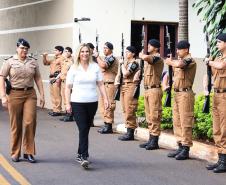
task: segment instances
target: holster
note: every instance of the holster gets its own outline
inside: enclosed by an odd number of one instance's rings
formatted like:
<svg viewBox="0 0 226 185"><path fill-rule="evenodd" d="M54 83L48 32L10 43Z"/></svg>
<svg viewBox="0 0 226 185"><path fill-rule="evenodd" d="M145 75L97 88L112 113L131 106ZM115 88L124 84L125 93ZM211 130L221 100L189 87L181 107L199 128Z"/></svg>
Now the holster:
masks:
<svg viewBox="0 0 226 185"><path fill-rule="evenodd" d="M7 79L5 79L6 87L6 94L9 95L12 88L10 81Z"/></svg>

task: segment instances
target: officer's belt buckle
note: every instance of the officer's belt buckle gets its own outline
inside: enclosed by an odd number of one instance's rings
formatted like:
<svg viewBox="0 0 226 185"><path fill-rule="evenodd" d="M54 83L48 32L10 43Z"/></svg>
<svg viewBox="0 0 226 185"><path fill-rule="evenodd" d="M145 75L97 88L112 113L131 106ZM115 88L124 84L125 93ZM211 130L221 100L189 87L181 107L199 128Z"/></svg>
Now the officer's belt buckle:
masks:
<svg viewBox="0 0 226 185"><path fill-rule="evenodd" d="M147 90L153 88L160 88L162 86L160 85L154 85L150 86L144 86L144 89Z"/></svg>

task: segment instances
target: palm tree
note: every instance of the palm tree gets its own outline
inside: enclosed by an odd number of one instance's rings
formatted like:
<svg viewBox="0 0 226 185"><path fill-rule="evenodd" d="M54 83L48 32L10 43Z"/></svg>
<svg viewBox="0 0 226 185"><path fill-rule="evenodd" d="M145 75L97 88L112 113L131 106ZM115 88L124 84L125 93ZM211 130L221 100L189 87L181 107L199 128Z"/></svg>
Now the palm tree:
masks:
<svg viewBox="0 0 226 185"><path fill-rule="evenodd" d="M203 33L204 31L204 33L209 35L210 43L211 55L215 57L217 55L216 40L217 35L222 32L226 32L226 1L224 0L216 0L218 1L212 0L198 0L193 4L193 8L195 8L197 12L197 15L199 15L204 23Z"/></svg>
<svg viewBox="0 0 226 185"><path fill-rule="evenodd" d="M179 25L178 38L179 42L181 40L187 40L188 42L188 0L179 0Z"/></svg>

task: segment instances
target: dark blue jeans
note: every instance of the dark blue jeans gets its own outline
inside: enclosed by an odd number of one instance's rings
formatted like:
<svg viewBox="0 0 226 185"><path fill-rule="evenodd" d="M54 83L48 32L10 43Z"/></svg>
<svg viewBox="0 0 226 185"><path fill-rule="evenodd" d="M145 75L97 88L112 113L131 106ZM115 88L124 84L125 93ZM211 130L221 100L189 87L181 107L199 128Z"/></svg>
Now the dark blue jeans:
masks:
<svg viewBox="0 0 226 185"><path fill-rule="evenodd" d="M72 110L73 115L78 127L79 133L79 141L78 154L82 155L82 157L89 157L88 148L89 133L90 127L96 113L98 105L98 102L84 103L71 102Z"/></svg>

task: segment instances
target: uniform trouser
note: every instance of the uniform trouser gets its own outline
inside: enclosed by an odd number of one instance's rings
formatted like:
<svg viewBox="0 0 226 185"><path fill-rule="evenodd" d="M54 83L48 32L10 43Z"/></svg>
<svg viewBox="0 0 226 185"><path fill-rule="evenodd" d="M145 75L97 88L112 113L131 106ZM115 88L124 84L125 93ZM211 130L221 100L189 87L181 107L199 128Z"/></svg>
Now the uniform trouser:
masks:
<svg viewBox="0 0 226 185"><path fill-rule="evenodd" d="M66 107L66 101L65 92L65 88L66 84L65 81L61 81L61 92L62 100L64 107L65 109Z"/></svg>
<svg viewBox="0 0 226 185"><path fill-rule="evenodd" d="M161 124L162 112L162 98L163 94L161 88L150 88L152 89L145 90L144 94L145 112L147 123L148 123L149 133L154 136L159 136L161 131L160 128Z"/></svg>
<svg viewBox="0 0 226 185"><path fill-rule="evenodd" d="M124 113L124 117L126 128L130 128L135 129L137 127L136 120L136 112L138 104L138 100L134 98L133 97L134 92L136 87L136 84L132 83L128 83L121 86L121 92L120 97L122 105L123 113Z"/></svg>
<svg viewBox="0 0 226 185"><path fill-rule="evenodd" d="M173 125L174 135L178 136L177 141L178 145L180 143L185 146L192 146L192 129L194 122L194 95L193 91L189 91L185 92L175 92L174 95L173 114Z"/></svg>
<svg viewBox="0 0 226 185"><path fill-rule="evenodd" d="M30 90L24 91L19 91L11 90L10 94L8 97L9 102L8 106L10 121L10 135L11 156L14 157L20 157L21 153L21 152L22 138L23 140L23 152L26 154L30 154L34 155L35 153L35 144L34 137L35 139L36 121L36 110L37 98L36 93L34 89Z"/></svg>
<svg viewBox="0 0 226 185"><path fill-rule="evenodd" d="M50 94L53 108L53 112L61 112L62 108L61 106L62 104L61 88L61 85L58 85L58 83L52 83L54 84L50 84Z"/></svg>
<svg viewBox="0 0 226 185"><path fill-rule="evenodd" d="M105 83L105 87L106 93L107 94L110 106L109 107L106 111L104 107L104 102L102 97L100 97L100 102L99 100L100 106L100 112L104 121L105 122L111 124L115 123L114 122L114 113L116 105L116 103L114 99L114 95L116 90L116 88L113 83L109 84Z"/></svg>
<svg viewBox="0 0 226 185"><path fill-rule="evenodd" d="M226 106L226 93L215 93L213 97L213 108L212 112L213 116L213 136L215 143L216 146L218 150L218 153L225 154L226 154L226 110L225 112Z"/></svg>
<svg viewBox="0 0 226 185"><path fill-rule="evenodd" d="M79 131L79 141L78 154L82 155L84 157L89 157L88 148L88 140L90 127L91 125L91 121L93 120L97 110L98 102L86 103L80 103L72 102L71 105L72 105L72 109L73 115L78 127Z"/></svg>

